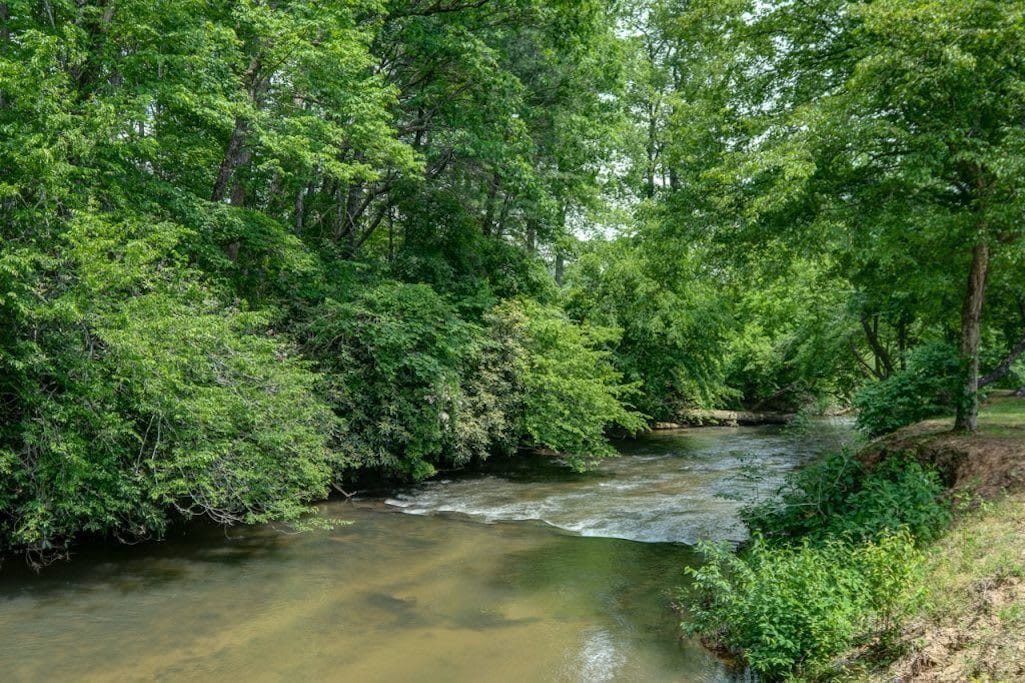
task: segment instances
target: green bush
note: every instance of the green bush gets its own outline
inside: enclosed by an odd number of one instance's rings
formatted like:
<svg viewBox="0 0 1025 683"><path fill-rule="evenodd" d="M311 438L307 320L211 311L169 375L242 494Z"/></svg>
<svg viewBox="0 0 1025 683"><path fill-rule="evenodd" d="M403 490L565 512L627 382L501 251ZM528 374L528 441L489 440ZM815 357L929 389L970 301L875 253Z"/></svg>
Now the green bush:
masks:
<svg viewBox="0 0 1025 683"><path fill-rule="evenodd" d="M695 582L686 602L691 611L686 627L714 644L744 657L754 670L773 676L799 674L814 677L839 653L874 636L891 636L921 596L918 546L933 540L950 524L951 511L942 499L943 487L936 472L904 457L892 457L870 468L844 451L811 464L792 475L774 499L743 509L741 515L755 539L740 555L723 546L702 546L706 561L700 568L688 570Z"/></svg>
<svg viewBox="0 0 1025 683"><path fill-rule="evenodd" d="M288 342L269 334L265 315L228 308L175 251L185 231L174 225L114 224L83 214L68 233L59 264L65 275L38 287L39 296L25 300L8 334L13 340L4 395L11 397L0 434L0 549L26 550L34 561L44 562L58 555L75 535L87 532L129 540L161 536L171 519L202 515L223 523L296 520L308 511L307 502L325 496L336 459L328 444L335 420L314 389L319 377L292 355Z"/></svg>
<svg viewBox="0 0 1025 683"><path fill-rule="evenodd" d="M742 519L753 532L775 541L806 538L817 541L841 537L857 542L870 541L905 527L917 543L924 544L936 539L951 522L951 509L942 498L944 488L936 471L904 457L891 457L873 467L866 466L846 451L826 457L803 468L790 477L775 498L741 510Z"/></svg>
<svg viewBox="0 0 1025 683"><path fill-rule="evenodd" d="M878 541L855 545L833 539L815 546L807 541L795 546L774 547L758 537L743 555L738 555L727 545L701 545L706 560L700 568L687 570L694 582L684 601L687 609L686 631L701 635L707 643L744 657L753 670L771 677L800 674L812 677L826 668L832 658L871 634L892 632L921 598L919 575L921 559L908 532L904 531L882 536Z"/></svg>
<svg viewBox="0 0 1025 683"><path fill-rule="evenodd" d="M505 302L484 315L483 327L463 320L454 306L428 286L388 283L369 286L348 302L329 300L314 310L308 330L310 352L321 360L332 404L343 423L339 441L342 451L353 454L359 466L373 468L395 477L419 480L432 476L442 464L458 466L524 445L551 449L566 457L569 464L580 469L595 459L615 452L606 440L606 431L616 426L633 432L644 427L643 418L624 404L634 387L622 383L604 348L614 331L573 324L560 310L530 300Z"/></svg>
<svg viewBox="0 0 1025 683"><path fill-rule="evenodd" d="M936 343L918 348L909 355L905 369L894 374L885 380L865 386L855 397L855 405L858 410L857 427L872 437L894 431L908 425L925 419L952 414L956 407L959 394L959 379L961 375L961 364L956 350L947 345Z"/></svg>
<svg viewBox="0 0 1025 683"><path fill-rule="evenodd" d="M527 300L502 304L490 316L490 336L521 348L522 352L516 354L519 382L522 388L522 415L523 437L527 445L550 449L564 455L573 467L581 470L596 459L616 453L606 439L606 431L616 427L635 433L645 427L644 417L624 403L636 390L636 385L623 384L622 377L614 368L607 347L614 343L618 334L617 330L575 324L558 309Z"/></svg>
<svg viewBox="0 0 1025 683"><path fill-rule="evenodd" d="M354 456L358 466L371 468L416 481L433 475L441 461L465 462L471 455L460 451L457 428L467 350L479 335L479 330L461 320L452 306L429 286L387 282L367 287L349 301L328 300L314 311L309 328L308 350L320 359L328 382L330 399L343 424L340 447Z"/></svg>

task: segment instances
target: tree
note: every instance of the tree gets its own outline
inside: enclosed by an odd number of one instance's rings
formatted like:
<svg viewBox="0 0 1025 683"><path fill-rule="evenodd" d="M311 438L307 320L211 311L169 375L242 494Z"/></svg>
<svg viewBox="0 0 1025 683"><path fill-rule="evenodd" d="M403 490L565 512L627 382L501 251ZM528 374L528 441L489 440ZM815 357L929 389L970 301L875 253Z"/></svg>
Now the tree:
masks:
<svg viewBox="0 0 1025 683"><path fill-rule="evenodd" d="M971 432L977 428L979 365L986 289L995 253L1021 251L1023 196L1021 185L1025 112L1022 14L1013 2L966 2L814 0L810 2L732 7L731 40L720 44L729 65L702 95L710 103L728 94L729 108L742 124L720 140L727 150L722 163L704 171L701 179L718 199L718 239L733 245L778 245L786 253L828 253L856 289L865 292L861 317L870 348L886 373L901 354L888 352L877 321L887 320L900 351L907 348L913 324L931 334L956 325L963 368L957 427ZM931 302L915 296L915 292L934 292ZM955 295L962 301L956 308L944 302Z"/></svg>

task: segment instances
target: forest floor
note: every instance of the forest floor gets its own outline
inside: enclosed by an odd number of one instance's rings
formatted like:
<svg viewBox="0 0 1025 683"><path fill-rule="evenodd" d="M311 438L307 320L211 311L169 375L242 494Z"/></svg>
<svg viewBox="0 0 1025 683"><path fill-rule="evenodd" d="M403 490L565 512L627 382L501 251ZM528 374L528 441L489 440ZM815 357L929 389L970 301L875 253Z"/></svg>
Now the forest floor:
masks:
<svg viewBox="0 0 1025 683"><path fill-rule="evenodd" d="M951 433L951 422L939 420L920 423L871 444L864 452L866 458L875 458L888 451L906 451L937 464L951 491L966 509L948 533L929 549L924 578L928 593L927 606L907 624L901 638L898 658L870 678L881 681L1025 681L1025 399L1002 396L989 400L981 413L979 434L968 437Z"/></svg>

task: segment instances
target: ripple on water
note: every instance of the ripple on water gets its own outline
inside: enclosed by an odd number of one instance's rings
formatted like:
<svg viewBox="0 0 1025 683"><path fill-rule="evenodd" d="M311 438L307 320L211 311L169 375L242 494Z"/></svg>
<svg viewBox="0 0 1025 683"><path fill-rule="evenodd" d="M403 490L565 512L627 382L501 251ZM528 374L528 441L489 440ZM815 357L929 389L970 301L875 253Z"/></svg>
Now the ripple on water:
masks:
<svg viewBox="0 0 1025 683"><path fill-rule="evenodd" d="M739 542L748 534L736 515L740 506L763 498L775 491L792 469L815 454L841 446L850 436L847 423L824 423L810 435L793 435L774 428L703 429L669 434L656 434L621 444L622 457L602 463L596 471L573 478L545 476L556 464L540 462L531 476L481 475L426 483L387 500L388 505L413 515L456 514L486 523L509 521L539 521L582 536L617 538L645 542L670 542L691 544L703 539Z"/></svg>
<svg viewBox="0 0 1025 683"><path fill-rule="evenodd" d="M574 679L583 682L600 682L616 680L616 676L624 663L624 657L617 647L615 637L606 630L598 630L588 635L581 649L578 660L575 664L575 672Z"/></svg>

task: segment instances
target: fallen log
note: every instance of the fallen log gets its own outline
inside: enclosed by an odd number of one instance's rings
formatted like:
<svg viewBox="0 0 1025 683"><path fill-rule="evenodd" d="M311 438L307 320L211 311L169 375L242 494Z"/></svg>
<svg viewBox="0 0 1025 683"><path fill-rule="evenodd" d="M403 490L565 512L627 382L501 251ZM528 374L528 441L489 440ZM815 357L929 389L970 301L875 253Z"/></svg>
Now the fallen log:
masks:
<svg viewBox="0 0 1025 683"><path fill-rule="evenodd" d="M653 429L660 430L680 429L691 427L716 426L727 426L732 427L741 426L778 425L787 425L795 418L793 414L773 412L706 410L693 409L681 412L675 422L658 422L653 425Z"/></svg>

